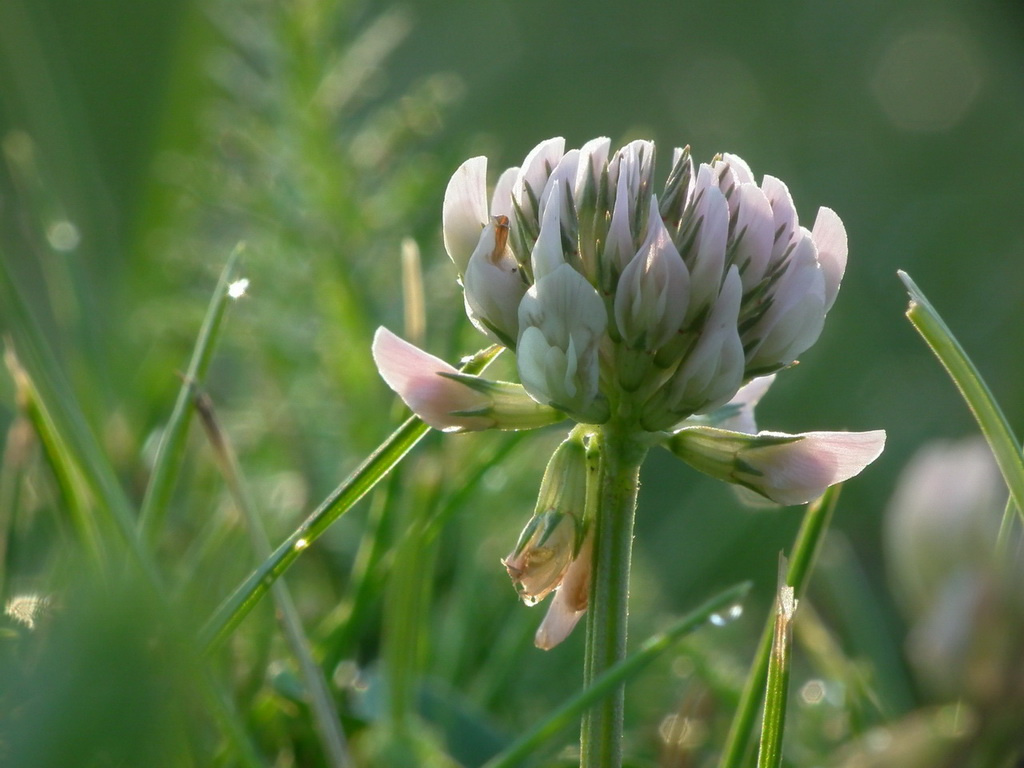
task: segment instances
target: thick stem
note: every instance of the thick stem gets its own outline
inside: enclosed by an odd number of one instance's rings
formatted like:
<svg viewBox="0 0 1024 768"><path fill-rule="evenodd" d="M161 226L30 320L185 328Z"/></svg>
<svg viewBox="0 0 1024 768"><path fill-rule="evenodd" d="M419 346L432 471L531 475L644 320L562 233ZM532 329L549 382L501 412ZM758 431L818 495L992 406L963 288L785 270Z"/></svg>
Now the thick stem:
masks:
<svg viewBox="0 0 1024 768"><path fill-rule="evenodd" d="M599 437L602 457L600 491L594 524L594 568L590 591L585 670L585 685L590 686L592 681L625 657L627 630L629 572L640 467L648 447L635 433L618 428L613 423L606 426ZM620 686L592 709L584 720L581 732L581 768L616 768L622 764L622 746L624 686Z"/></svg>

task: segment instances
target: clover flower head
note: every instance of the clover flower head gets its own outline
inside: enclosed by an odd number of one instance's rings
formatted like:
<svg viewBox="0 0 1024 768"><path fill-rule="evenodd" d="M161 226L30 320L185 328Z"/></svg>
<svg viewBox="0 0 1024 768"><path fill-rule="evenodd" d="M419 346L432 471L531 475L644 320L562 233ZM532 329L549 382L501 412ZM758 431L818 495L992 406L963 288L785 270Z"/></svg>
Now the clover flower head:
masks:
<svg viewBox="0 0 1024 768"><path fill-rule="evenodd" d="M564 418L598 429L609 423L661 443L697 468L782 504L803 503L860 471L881 452L885 433L756 433L752 409L777 372L792 365L818 339L845 272L848 248L845 227L832 209L820 208L810 229L802 226L786 184L771 175L758 181L745 160L728 153L695 164L688 147L674 149L665 184L655 187L656 147L652 141L636 140L613 152L609 138L599 137L574 150L558 137L539 143L518 166L502 171L489 191L487 158L472 157L455 170L445 192L442 210L443 241L462 285L467 316L485 336L514 353L520 385L460 375L445 363L387 333L375 341L374 354L384 379L427 424L450 431L530 428ZM569 541L564 531L587 529L579 509L539 509L529 532L504 563L526 597L532 600L557 589L554 613L537 642L549 648L585 607L579 587L589 579L587 547L578 535L552 553L547 543Z"/></svg>

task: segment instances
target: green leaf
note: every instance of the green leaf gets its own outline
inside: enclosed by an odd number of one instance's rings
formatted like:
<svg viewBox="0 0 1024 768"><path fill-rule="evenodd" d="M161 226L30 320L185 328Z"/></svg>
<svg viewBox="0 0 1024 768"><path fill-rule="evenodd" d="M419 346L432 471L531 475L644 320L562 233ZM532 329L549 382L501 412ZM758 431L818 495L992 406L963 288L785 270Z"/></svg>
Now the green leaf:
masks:
<svg viewBox="0 0 1024 768"><path fill-rule="evenodd" d="M792 641L792 621L797 605L793 588L786 584L781 572L785 567L784 557L780 564L780 582L777 593L776 606L772 643L765 690L765 702L757 764L758 768L778 768L782 761L782 750L789 679L789 664Z"/></svg>

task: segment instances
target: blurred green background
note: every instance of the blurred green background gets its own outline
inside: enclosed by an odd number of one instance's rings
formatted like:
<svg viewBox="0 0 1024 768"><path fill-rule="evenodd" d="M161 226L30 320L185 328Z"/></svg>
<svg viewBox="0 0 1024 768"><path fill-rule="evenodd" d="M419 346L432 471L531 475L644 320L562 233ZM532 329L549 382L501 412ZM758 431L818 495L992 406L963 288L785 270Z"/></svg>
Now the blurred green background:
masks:
<svg viewBox="0 0 1024 768"><path fill-rule="evenodd" d="M897 474L914 450L929 439L970 434L975 426L951 384L903 317L907 299L895 272L905 268L929 295L981 369L1013 424L1024 420L1024 236L1019 226L1024 170L1024 14L1015 4L962 0L839 3L781 0L772 3L441 0L396 5L338 0L4 0L0 7L0 252L54 351L84 414L133 501L141 498L159 429L167 419L216 276L236 242L246 241L242 272L251 282L248 296L231 308L207 384L266 516L272 542L279 541L400 419L368 358L373 328L403 324L398 270L401 239L412 236L423 251L430 350L454 360L478 347L440 240L440 205L448 175L465 157L485 152L494 169L517 163L538 140L560 134L574 147L595 136L656 139L665 175L671 147L689 144L700 161L727 150L787 182L806 225L820 204L835 208L849 229L850 259L842 291L819 343L780 379L758 411L761 426L782 431L886 428L888 451L843 493L816 593L851 658L863 659L889 713L905 710L920 698L901 658L901 623L889 597L879 542L880 522ZM537 614L517 605L498 562L529 515L546 453L559 433L527 436L453 514L430 571L436 578L422 673L449 682L499 735L522 728L572 691L581 638L544 656L528 647ZM772 594L778 550L788 548L800 519L799 510L747 511L728 490L656 452L645 469L636 543L633 632L639 638L736 579L753 578L761 608ZM195 434L157 555L201 620L253 566L201 435ZM71 577L70 542L59 499L36 477L32 500L0 517L10 523L2 596L59 589ZM293 572L292 589L312 634L328 636L335 602L342 601L369 511L363 507L344 519ZM394 493L391 540L400 542L403 516L424 495L453 493L474 462L518 438L485 434L430 441ZM638 688L652 703L636 715L636 743L654 742L660 707L670 707L680 683L665 669ZM332 653L370 669L382 642L377 611ZM0 376L0 431L16 420L14 386ZM249 680L251 713L302 740L284 715L256 714L259 683ZM514 674L487 661L496 638L509 637ZM737 659L745 653L759 620L752 618L735 640ZM255 680L259 641L239 651Z"/></svg>

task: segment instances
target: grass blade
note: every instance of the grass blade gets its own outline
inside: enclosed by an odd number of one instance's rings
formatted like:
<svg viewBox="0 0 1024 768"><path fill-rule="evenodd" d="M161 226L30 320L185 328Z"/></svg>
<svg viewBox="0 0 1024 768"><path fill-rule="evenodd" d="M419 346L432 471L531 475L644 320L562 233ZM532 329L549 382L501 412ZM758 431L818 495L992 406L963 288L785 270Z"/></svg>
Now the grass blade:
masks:
<svg viewBox="0 0 1024 768"><path fill-rule="evenodd" d="M766 684L775 628L774 615L767 621L758 645L753 662L742 692L739 705L732 721L719 764L720 768L741 768L748 747L762 692ZM835 485L828 489L822 497L808 507L793 547L786 576L786 584L793 588L795 599L801 599L838 500L841 485Z"/></svg>
<svg viewBox="0 0 1024 768"><path fill-rule="evenodd" d="M742 600L749 590L749 583L743 583L728 589L711 598L664 631L652 636L634 653L595 678L590 686L582 690L547 718L522 736L505 750L487 762L483 768L511 768L531 756L539 746L563 729L575 723L586 710L640 672L676 642L708 621L711 616L735 605Z"/></svg>
<svg viewBox="0 0 1024 768"><path fill-rule="evenodd" d="M339 486L318 507L222 604L208 622L203 632L204 643L209 651L220 644L233 630L267 591L272 583L336 520L345 513L389 473L392 468L422 439L430 428L416 416L410 418L393 433ZM479 374L497 355L502 347L493 346L472 356L461 370L466 373Z"/></svg>
<svg viewBox="0 0 1024 768"><path fill-rule="evenodd" d="M797 605L793 587L786 584L784 580L785 558L781 558L780 567L780 581L777 594L773 636L765 692L765 703L757 764L757 768L779 768L782 761L782 750L789 679L789 662L792 643L792 622Z"/></svg>
<svg viewBox="0 0 1024 768"><path fill-rule="evenodd" d="M944 367L974 416L993 453L1018 512L1024 521L1024 462L1019 443L990 390L971 360L941 317L907 273L899 270L898 275L907 288L910 298L906 316Z"/></svg>
<svg viewBox="0 0 1024 768"><path fill-rule="evenodd" d="M245 246L240 244L233 249L222 271L195 344L189 366L173 409L158 446L153 467L143 500L139 520L139 531L151 540L157 532L168 503L180 467L192 411L191 405L193 384L201 382L206 375L229 297L228 289L239 257Z"/></svg>

